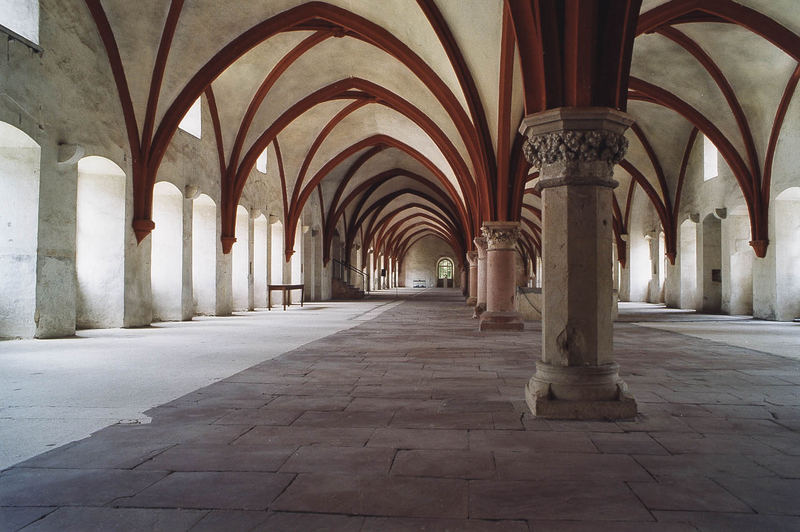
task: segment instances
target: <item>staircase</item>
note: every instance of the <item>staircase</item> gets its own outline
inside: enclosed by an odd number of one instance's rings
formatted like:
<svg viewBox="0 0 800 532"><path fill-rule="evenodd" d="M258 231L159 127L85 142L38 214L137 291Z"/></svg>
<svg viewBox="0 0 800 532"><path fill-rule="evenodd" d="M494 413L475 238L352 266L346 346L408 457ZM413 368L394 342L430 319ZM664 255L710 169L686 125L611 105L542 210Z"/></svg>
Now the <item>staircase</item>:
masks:
<svg viewBox="0 0 800 532"><path fill-rule="evenodd" d="M342 262L333 258L332 295L332 299L337 300L350 300L363 299L365 296L365 290L351 284L351 280L358 280L363 287L368 287L368 282L366 273L348 264Z"/></svg>

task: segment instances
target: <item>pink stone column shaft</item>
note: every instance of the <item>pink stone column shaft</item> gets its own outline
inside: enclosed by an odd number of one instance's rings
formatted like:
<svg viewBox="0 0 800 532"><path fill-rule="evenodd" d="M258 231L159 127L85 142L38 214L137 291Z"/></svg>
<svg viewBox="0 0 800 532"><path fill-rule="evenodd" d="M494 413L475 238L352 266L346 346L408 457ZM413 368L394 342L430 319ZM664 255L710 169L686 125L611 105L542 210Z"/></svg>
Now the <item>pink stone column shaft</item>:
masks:
<svg viewBox="0 0 800 532"><path fill-rule="evenodd" d="M487 255L486 240L482 236L474 238L474 242L478 252L478 266L477 277L478 281L477 300L474 317L477 318L486 310L487 288L487 277L486 273L487 269Z"/></svg>
<svg viewBox="0 0 800 532"><path fill-rule="evenodd" d="M480 330L522 330L524 326L521 316L516 310L515 306L516 288L516 272L515 257L517 253L516 246L519 238L520 226L519 222L493 221L483 223L482 230L483 235L487 243L486 311L480 317Z"/></svg>
<svg viewBox="0 0 800 532"><path fill-rule="evenodd" d="M477 258L478 256L477 251L470 251L466 253L466 258L469 265L469 273L468 277L469 289L469 296L466 301L466 305L474 307L477 302L477 290L478 286L477 273Z"/></svg>

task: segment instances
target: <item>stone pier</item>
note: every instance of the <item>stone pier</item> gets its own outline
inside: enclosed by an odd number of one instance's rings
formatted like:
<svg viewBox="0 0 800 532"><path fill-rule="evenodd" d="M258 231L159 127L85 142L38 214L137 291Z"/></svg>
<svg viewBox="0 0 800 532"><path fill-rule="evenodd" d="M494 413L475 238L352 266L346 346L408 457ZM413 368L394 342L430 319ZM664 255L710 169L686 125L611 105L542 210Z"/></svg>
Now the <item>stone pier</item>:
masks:
<svg viewBox="0 0 800 532"><path fill-rule="evenodd" d="M520 129L528 137L524 149L528 161L541 172L537 187L542 191L543 217L543 320L542 357L526 389L526 400L533 413L539 417L570 419L612 419L631 418L636 415L636 404L619 375L613 353L612 270L612 192L617 183L613 179L613 166L623 158L628 143L623 134L632 121L625 113L605 108L558 108L526 117Z"/></svg>

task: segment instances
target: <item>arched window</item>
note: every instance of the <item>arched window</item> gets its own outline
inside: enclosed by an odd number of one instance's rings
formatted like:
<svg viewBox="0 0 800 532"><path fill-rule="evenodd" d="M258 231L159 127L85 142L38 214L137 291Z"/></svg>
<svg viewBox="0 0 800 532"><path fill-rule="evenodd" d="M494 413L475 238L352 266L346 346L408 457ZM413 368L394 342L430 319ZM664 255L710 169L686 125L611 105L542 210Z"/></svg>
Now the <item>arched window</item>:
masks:
<svg viewBox="0 0 800 532"><path fill-rule="evenodd" d="M437 267L437 275L438 279L453 279L453 272L454 268L452 260L448 258L443 258L438 261Z"/></svg>

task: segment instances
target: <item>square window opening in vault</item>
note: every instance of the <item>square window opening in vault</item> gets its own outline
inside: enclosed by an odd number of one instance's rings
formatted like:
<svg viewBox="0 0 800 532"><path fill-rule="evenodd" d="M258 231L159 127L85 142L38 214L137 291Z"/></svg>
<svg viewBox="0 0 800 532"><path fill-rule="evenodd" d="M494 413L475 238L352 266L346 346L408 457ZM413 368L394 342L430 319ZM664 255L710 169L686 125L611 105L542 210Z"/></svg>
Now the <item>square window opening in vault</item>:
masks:
<svg viewBox="0 0 800 532"><path fill-rule="evenodd" d="M267 173L267 151L266 149L258 156L256 163L256 168L259 172L263 173Z"/></svg>
<svg viewBox="0 0 800 532"><path fill-rule="evenodd" d="M0 25L21 37L37 45L39 44L39 0L0 0Z"/></svg>
<svg viewBox="0 0 800 532"><path fill-rule="evenodd" d="M202 127L201 129L201 100L199 97L192 105L184 116L179 125L179 129L180 129L194 136L199 139L201 136Z"/></svg>
<svg viewBox="0 0 800 532"><path fill-rule="evenodd" d="M704 164L704 182L718 176L718 151L716 147L708 137L704 136L703 154Z"/></svg>

